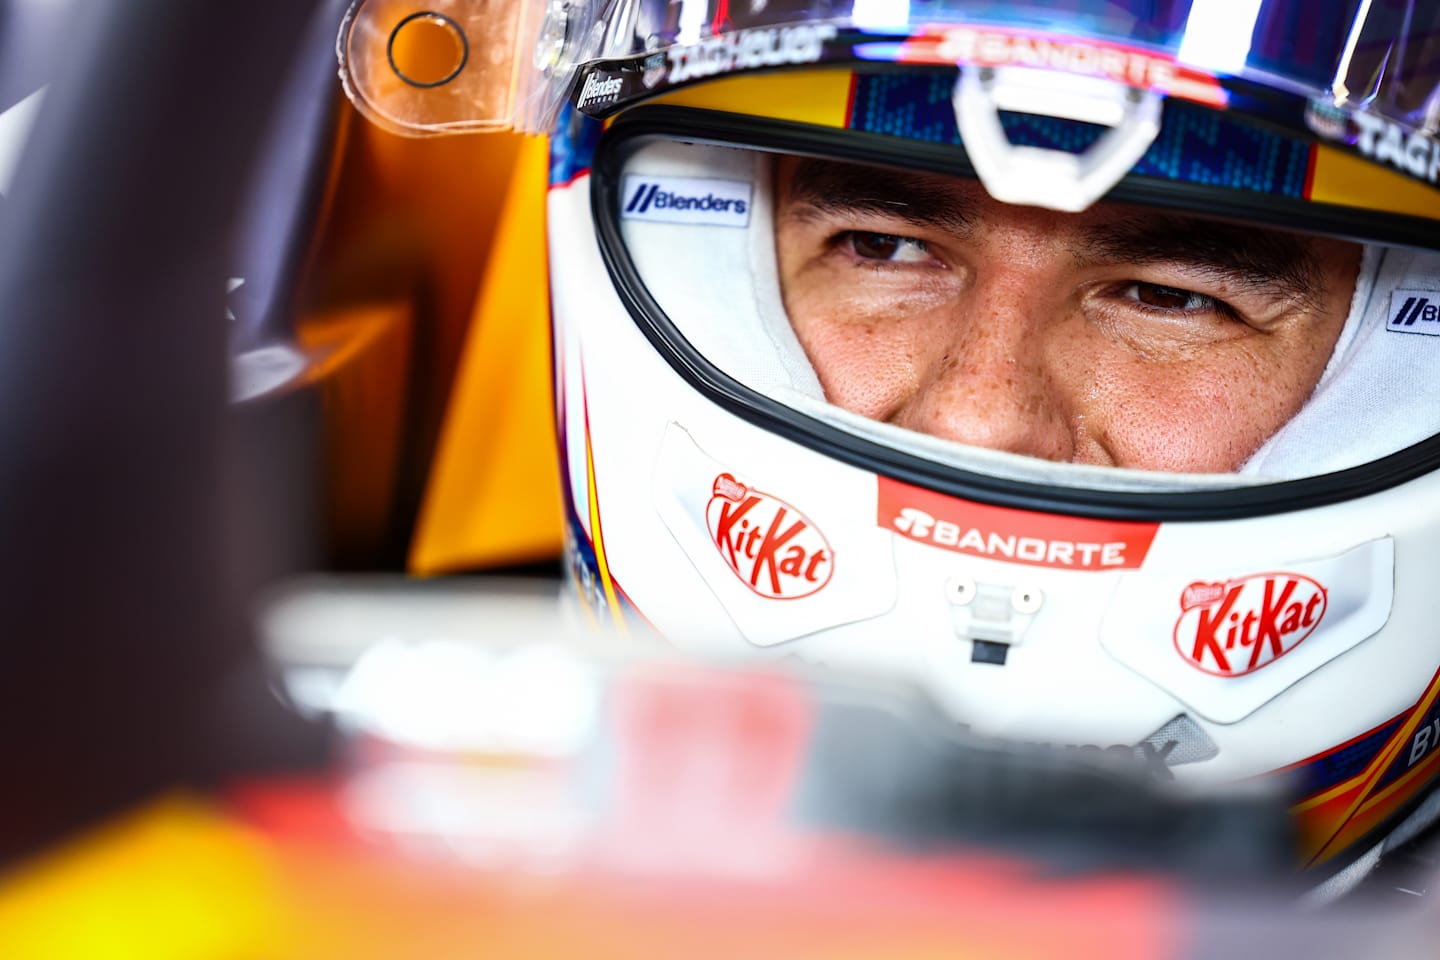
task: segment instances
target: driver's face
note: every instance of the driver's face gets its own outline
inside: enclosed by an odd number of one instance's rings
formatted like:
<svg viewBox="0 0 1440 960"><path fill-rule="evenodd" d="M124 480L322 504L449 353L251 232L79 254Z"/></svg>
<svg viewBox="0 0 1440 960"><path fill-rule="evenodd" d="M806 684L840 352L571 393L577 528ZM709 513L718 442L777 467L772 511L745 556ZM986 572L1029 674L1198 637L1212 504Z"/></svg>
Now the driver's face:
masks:
<svg viewBox="0 0 1440 960"><path fill-rule="evenodd" d="M1240 227L1106 203L1076 215L998 203L973 181L787 158L778 164L777 249L785 306L830 401L855 413L944 438L1053 460L1167 471L1226 472L1235 470L1302 406L1319 379L1347 315L1359 262L1359 247L1346 242Z"/></svg>

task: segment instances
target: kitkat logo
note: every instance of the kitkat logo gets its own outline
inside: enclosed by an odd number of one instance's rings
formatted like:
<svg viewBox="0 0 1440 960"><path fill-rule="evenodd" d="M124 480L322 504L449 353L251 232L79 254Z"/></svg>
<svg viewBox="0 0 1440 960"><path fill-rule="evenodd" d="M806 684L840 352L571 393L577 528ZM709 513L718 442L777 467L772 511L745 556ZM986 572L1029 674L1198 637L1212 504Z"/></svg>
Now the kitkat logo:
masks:
<svg viewBox="0 0 1440 960"><path fill-rule="evenodd" d="M1314 631L1326 613L1328 591L1312 578L1292 573L1263 573L1221 583L1195 582L1186 587L1179 598L1182 612L1173 632L1176 649L1193 667L1217 676L1238 677L1261 669L1295 648Z"/></svg>
<svg viewBox="0 0 1440 960"><path fill-rule="evenodd" d="M827 585L834 569L833 553L827 540L807 517L785 501L741 484L729 473L717 475L706 511L707 524L716 548L734 573L754 592L770 599L796 599L814 594Z"/></svg>
<svg viewBox="0 0 1440 960"><path fill-rule="evenodd" d="M1159 526L1153 523L1097 520L1031 512L974 503L881 477L879 481L877 523L908 539L960 553L1035 566L1090 571L1140 568Z"/></svg>

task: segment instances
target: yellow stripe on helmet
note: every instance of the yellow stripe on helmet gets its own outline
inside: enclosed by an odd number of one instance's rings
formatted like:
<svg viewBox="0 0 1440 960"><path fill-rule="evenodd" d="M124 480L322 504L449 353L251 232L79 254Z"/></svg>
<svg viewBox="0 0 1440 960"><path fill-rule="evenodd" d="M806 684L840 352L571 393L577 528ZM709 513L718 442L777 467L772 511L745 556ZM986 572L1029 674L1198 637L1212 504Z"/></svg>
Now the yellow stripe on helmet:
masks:
<svg viewBox="0 0 1440 960"><path fill-rule="evenodd" d="M1308 192L1311 201L1376 211L1408 215L1440 220L1440 193L1435 188L1335 148L1318 145L1315 155L1312 178Z"/></svg>
<svg viewBox="0 0 1440 960"><path fill-rule="evenodd" d="M845 128L848 119L854 76L852 70L831 68L731 77L682 88L662 95L649 102L686 106L833 128Z"/></svg>

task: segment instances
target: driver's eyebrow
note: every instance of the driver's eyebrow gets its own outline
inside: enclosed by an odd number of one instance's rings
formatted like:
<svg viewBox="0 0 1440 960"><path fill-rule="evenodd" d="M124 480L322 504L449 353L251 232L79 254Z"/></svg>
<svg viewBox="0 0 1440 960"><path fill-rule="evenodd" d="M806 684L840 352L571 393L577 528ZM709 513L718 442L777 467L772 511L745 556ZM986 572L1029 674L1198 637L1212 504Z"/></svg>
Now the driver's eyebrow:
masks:
<svg viewBox="0 0 1440 960"><path fill-rule="evenodd" d="M1234 286L1244 291L1285 301L1305 310L1317 309L1316 291L1322 288L1319 259L1304 239L1286 232L1245 227L1185 215L1130 211L1079 227L1068 246L1081 266L1124 264L1136 266L1176 265L1198 275ZM842 216L868 214L921 227L935 227L964 239L978 224L967 199L941 177L805 157L793 165L786 182L787 204L781 216L803 218L815 213Z"/></svg>
<svg viewBox="0 0 1440 960"><path fill-rule="evenodd" d="M1316 291L1323 288L1320 261L1311 246L1298 236L1279 231L1240 226L1198 218L1157 213L1127 213L1114 219L1082 227L1072 251L1081 265L1104 264L1150 265L1175 264L1206 277L1239 287L1243 291L1283 300L1310 311L1318 308Z"/></svg>
<svg viewBox="0 0 1440 960"><path fill-rule="evenodd" d="M784 215L804 217L808 209L824 214L871 214L924 227L934 227L954 233L962 233L973 224L965 200L935 178L861 165L806 158L795 164L787 182L788 202Z"/></svg>

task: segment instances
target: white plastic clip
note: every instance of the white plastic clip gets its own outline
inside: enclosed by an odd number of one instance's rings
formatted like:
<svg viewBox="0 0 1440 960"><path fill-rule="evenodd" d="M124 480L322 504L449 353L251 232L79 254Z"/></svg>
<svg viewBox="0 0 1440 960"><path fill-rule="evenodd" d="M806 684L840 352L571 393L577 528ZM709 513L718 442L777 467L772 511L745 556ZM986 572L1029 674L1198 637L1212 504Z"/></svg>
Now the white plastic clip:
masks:
<svg viewBox="0 0 1440 960"><path fill-rule="evenodd" d="M1121 180L1154 142L1161 125L1162 96L1101 78L1069 75L1023 67L981 68L963 68L952 99L960 135L977 174L991 196L1005 202L1077 213L1088 208ZM1081 121L1110 128L1084 153L1016 145L1010 142L999 117L1001 110Z"/></svg>
<svg viewBox="0 0 1440 960"><path fill-rule="evenodd" d="M1043 604L1043 593L1036 587L1019 587L977 582L970 578L954 577L945 583L945 592L950 604L952 626L958 638L1011 645L1020 643Z"/></svg>

